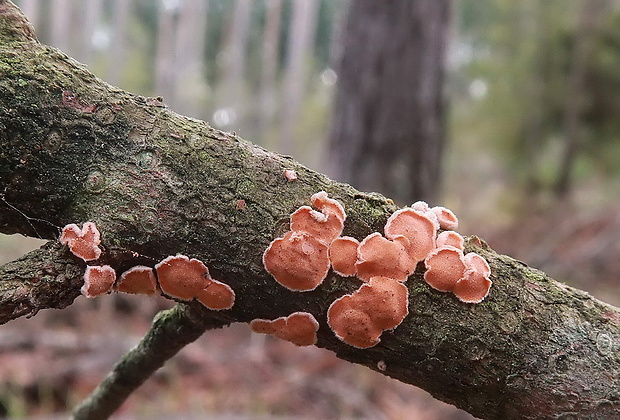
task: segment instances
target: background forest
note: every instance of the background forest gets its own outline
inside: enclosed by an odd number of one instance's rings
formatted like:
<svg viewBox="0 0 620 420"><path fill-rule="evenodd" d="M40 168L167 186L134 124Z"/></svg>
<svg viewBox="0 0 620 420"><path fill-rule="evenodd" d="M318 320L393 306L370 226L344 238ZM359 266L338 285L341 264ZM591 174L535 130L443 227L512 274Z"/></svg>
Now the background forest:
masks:
<svg viewBox="0 0 620 420"><path fill-rule="evenodd" d="M461 233L483 237L495 249L519 259L612 304L620 305L620 12L618 0L452 0L451 5L444 92L446 106L440 192L435 203L453 209L461 219ZM144 96L162 96L168 106L179 113L208 121L214 127L237 134L270 150L288 154L313 169L329 173L329 140L339 76L337 62L342 53L341 39L349 0L22 0L16 2L32 21L42 42L62 49L109 83ZM244 324L212 332L185 349L131 398L122 409L122 418L218 418L278 418L471 419L470 415L432 399L424 392L337 359L332 354L317 348L295 349L291 344L251 334ZM16 320L0 329L0 414L10 418L28 418L62 412L86 396L123 352L139 341L157 310L172 306L168 300L112 296L91 300L81 297L66 311L44 311L31 320ZM6 262L39 245L39 241L19 237L1 237L0 255Z"/></svg>

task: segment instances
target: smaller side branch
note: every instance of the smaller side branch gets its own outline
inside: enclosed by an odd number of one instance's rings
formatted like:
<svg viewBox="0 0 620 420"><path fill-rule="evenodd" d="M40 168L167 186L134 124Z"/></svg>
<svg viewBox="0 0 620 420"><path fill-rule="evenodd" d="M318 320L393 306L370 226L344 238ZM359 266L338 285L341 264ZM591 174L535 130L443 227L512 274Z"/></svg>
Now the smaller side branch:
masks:
<svg viewBox="0 0 620 420"><path fill-rule="evenodd" d="M178 353L181 349L201 336L206 330L220 328L231 322L205 316L205 309L200 305L184 304L180 303L171 309L160 312L155 318L151 328L138 345L131 350L114 366L112 370L93 392L73 410L72 420L96 420L109 418L121 405L135 389L143 383L168 360Z"/></svg>
<svg viewBox="0 0 620 420"><path fill-rule="evenodd" d="M25 315L32 316L42 309L51 308L56 308L60 309L69 306L80 293L80 288L83 282L82 276L84 268L78 264L62 245L55 241L50 241L42 247L28 253L16 260L5 264L0 267L0 325Z"/></svg>

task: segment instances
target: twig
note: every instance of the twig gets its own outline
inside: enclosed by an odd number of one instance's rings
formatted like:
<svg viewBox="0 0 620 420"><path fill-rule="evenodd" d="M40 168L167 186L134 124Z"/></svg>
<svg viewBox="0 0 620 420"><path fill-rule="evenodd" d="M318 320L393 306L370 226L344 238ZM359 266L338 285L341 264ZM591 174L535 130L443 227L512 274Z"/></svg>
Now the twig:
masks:
<svg viewBox="0 0 620 420"><path fill-rule="evenodd" d="M116 411L132 392L144 382L168 360L184 347L198 338L207 330L218 328L228 325L229 321L204 317L205 309L189 304L178 304L171 309L162 311L155 317L152 327L138 345L131 350L114 366L112 370L89 396L73 410L72 420L90 420L107 419Z"/></svg>

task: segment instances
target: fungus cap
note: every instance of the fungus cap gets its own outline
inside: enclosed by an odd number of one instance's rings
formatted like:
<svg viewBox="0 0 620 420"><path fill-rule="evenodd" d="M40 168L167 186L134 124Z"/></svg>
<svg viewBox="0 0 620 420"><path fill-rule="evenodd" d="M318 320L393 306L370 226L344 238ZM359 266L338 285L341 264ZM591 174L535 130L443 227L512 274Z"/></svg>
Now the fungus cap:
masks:
<svg viewBox="0 0 620 420"><path fill-rule="evenodd" d="M233 289L229 285L213 279L210 279L209 284L197 294L198 301L208 308L214 310L225 310L233 307L235 300L235 294Z"/></svg>
<svg viewBox="0 0 620 420"><path fill-rule="evenodd" d="M390 330L396 328L404 319L408 313L408 290L405 285L393 279L382 277L373 277L358 290L349 295L345 295L334 301L329 308L327 316L328 324L337 337L344 342L358 348L370 348L380 342L380 336L384 330Z"/></svg>
<svg viewBox="0 0 620 420"><path fill-rule="evenodd" d="M454 230L458 228L458 219L454 213L450 210L444 207L437 206L430 209L436 216L439 223L440 228L446 230Z"/></svg>
<svg viewBox="0 0 620 420"><path fill-rule="evenodd" d="M273 276L276 281L288 289L294 291L305 291L314 290L326 277L330 267L327 245L306 232L289 231L281 238L275 239L263 253L263 264L266 270Z"/></svg>
<svg viewBox="0 0 620 420"><path fill-rule="evenodd" d="M463 250L464 248L464 239L458 232L448 230L440 233L437 237L436 241L436 245L438 248L444 246L451 246Z"/></svg>
<svg viewBox="0 0 620 420"><path fill-rule="evenodd" d="M75 224L66 225L62 230L59 240L61 244L68 245L73 254L85 261L92 261L98 259L101 254L101 250L99 246L101 242L100 238L100 234L94 222L85 222L81 229Z"/></svg>
<svg viewBox="0 0 620 420"><path fill-rule="evenodd" d="M319 209L322 213L327 214L332 214L341 219L343 223L346 219L346 215L345 210L341 203L336 200L332 199L328 197L328 193L324 191L321 191L311 196L311 202L313 206Z"/></svg>
<svg viewBox="0 0 620 420"><path fill-rule="evenodd" d="M329 256L332 268L338 274L345 277L357 275L356 261L357 263L358 248L360 244L358 240L351 237L346 236L337 238L330 244L329 251Z"/></svg>
<svg viewBox="0 0 620 420"><path fill-rule="evenodd" d="M157 292L157 281L152 267L137 265L122 273L116 286L116 290L120 292L132 294L139 294L152 295Z"/></svg>
<svg viewBox="0 0 620 420"><path fill-rule="evenodd" d="M102 266L87 266L84 276L84 283L80 290L82 294L88 298L92 298L107 293L113 288L116 277L115 269L108 265L104 265Z"/></svg>
<svg viewBox="0 0 620 420"><path fill-rule="evenodd" d="M296 171L291 169L286 169L283 171L283 175L287 181L291 182L297 180L298 178Z"/></svg>
<svg viewBox="0 0 620 420"><path fill-rule="evenodd" d="M401 235L396 236L391 240L387 239L377 232L366 237L360 244L358 250L356 268L358 277L365 281L369 281L371 277L381 276L390 278L400 281L405 281L414 270L418 261L410 256L409 251L410 242L407 238Z"/></svg>
<svg viewBox="0 0 620 420"><path fill-rule="evenodd" d="M443 246L432 251L425 260L425 266L427 270L424 275L424 279L430 286L438 291L447 292L453 291L455 284L464 277L466 268L463 254L460 249L450 246Z"/></svg>
<svg viewBox="0 0 620 420"><path fill-rule="evenodd" d="M464 257L466 268L464 277L456 283L453 291L457 298L463 302L468 303L481 303L488 295L492 282L490 279L491 270L486 260L481 256L475 253L469 253Z"/></svg>
<svg viewBox="0 0 620 420"><path fill-rule="evenodd" d="M302 206L293 213L290 218L290 231L306 232L315 238L324 242L328 245L342 233L344 226L343 220L339 217L331 213L325 213L314 210L308 206Z"/></svg>
<svg viewBox="0 0 620 420"><path fill-rule="evenodd" d="M319 328L319 324L312 314L305 312L295 312L286 317L282 317L272 320L260 319L256 319L250 322L250 326L253 332L273 335L279 338L292 343L298 346L308 346L316 344L317 340L317 332Z"/></svg>
<svg viewBox="0 0 620 420"><path fill-rule="evenodd" d="M184 255L177 255L175 256L170 256L155 265L157 276L162 292L171 297L183 300L192 300L208 285L211 278L209 274L208 269L200 260L190 258Z"/></svg>
<svg viewBox="0 0 620 420"><path fill-rule="evenodd" d="M384 228L385 236L389 239L393 239L400 235L406 237L409 241L408 251L410 256L417 261L422 261L435 247L435 240L437 228L436 223L424 214L411 208L404 208L393 213L387 221Z"/></svg>

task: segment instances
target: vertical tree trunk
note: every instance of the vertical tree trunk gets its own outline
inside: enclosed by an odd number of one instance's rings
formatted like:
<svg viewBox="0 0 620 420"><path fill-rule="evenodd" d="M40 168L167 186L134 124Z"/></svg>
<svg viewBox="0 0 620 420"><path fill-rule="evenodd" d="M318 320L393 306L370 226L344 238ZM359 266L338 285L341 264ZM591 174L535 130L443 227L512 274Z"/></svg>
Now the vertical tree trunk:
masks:
<svg viewBox="0 0 620 420"><path fill-rule="evenodd" d="M162 1L160 1L157 40L155 87L155 94L163 96L167 104L174 107L176 105L175 96L175 75L176 67L174 58L175 32L176 21L178 16L178 9L176 5Z"/></svg>
<svg viewBox="0 0 620 420"><path fill-rule="evenodd" d="M64 51L70 52L73 51L71 43L72 38L71 33L71 28L73 1L71 0L53 0L50 5L50 41L52 45Z"/></svg>
<svg viewBox="0 0 620 420"><path fill-rule="evenodd" d="M208 93L208 88L204 71L207 19L207 1L183 0L180 5L180 11L178 23L175 50L175 59L177 67L175 84L178 96L177 111L182 114L197 117L204 117L204 106Z"/></svg>
<svg viewBox="0 0 620 420"><path fill-rule="evenodd" d="M278 54L280 42L280 28L282 4L282 0L269 0L267 4L265 28L263 33L262 56L262 62L260 88L259 132L261 137L264 141L271 126L275 112L276 102L275 87L276 75L278 67Z"/></svg>
<svg viewBox="0 0 620 420"><path fill-rule="evenodd" d="M113 24L110 54L106 73L108 81L115 86L121 84L122 72L125 68L125 64L127 37L127 30L129 18L131 12L132 2L124 0L115 0L113 11Z"/></svg>
<svg viewBox="0 0 620 420"><path fill-rule="evenodd" d="M293 13L290 26L284 80L281 121L281 127L278 151L285 154L294 154L294 129L298 118L300 105L302 100L306 78L306 59L314 44L315 33L319 2L308 0L293 1Z"/></svg>
<svg viewBox="0 0 620 420"><path fill-rule="evenodd" d="M442 93L449 15L449 0L394 0L390 1L356 0L351 3L343 40L343 53L337 67L339 77L334 119L330 139L328 162L328 171L337 179L354 184L358 188L378 191L391 196L403 204L420 199L434 202L440 186L440 164L443 147L444 127L444 104Z"/></svg>
<svg viewBox="0 0 620 420"><path fill-rule="evenodd" d="M99 29L102 11L102 0L90 0L86 2L81 2L79 6L81 10L83 18L81 25L81 38L79 41L79 55L77 55L77 59L87 64L93 64L93 33ZM116 48L119 48L118 44L111 44L116 46ZM113 83L110 79L110 83Z"/></svg>
<svg viewBox="0 0 620 420"><path fill-rule="evenodd" d="M571 176L582 138L581 118L587 99L587 95L584 84L587 72L588 64L593 52L597 26L600 20L605 0L590 0L583 2L575 33L575 39L569 72L566 104L564 118L564 137L565 141L562 159L560 163L559 173L555 190L556 194L560 197L566 196L570 189L571 183Z"/></svg>

